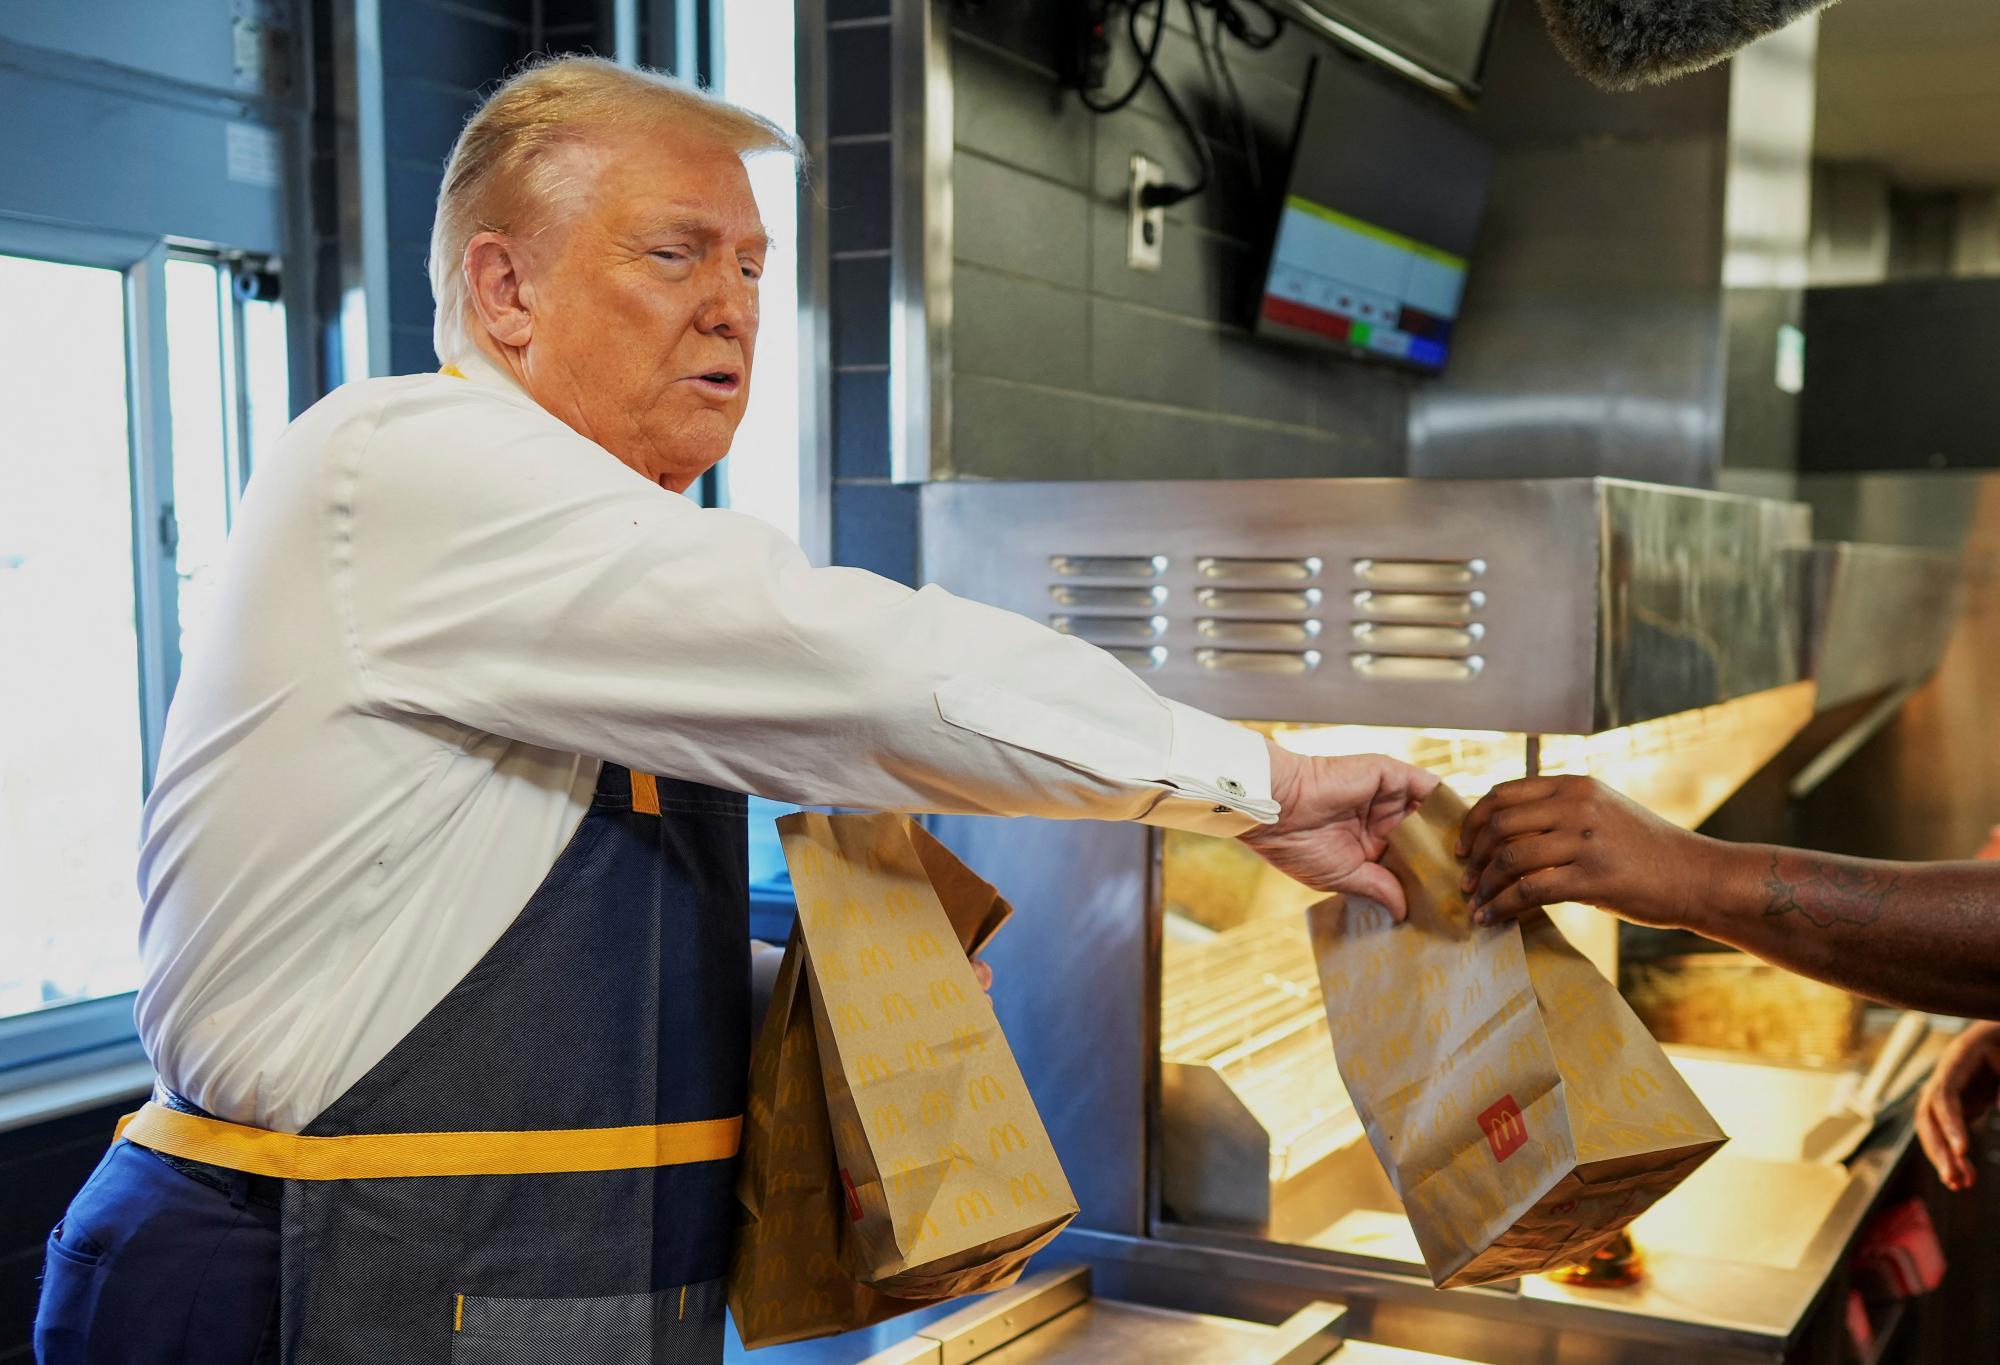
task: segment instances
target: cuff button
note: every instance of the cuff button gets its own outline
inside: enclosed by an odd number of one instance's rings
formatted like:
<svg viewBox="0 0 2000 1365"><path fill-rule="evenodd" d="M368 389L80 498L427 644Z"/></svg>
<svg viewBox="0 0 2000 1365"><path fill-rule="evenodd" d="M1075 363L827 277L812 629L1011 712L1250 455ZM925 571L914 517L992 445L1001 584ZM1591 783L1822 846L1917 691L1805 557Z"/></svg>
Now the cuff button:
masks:
<svg viewBox="0 0 2000 1365"><path fill-rule="evenodd" d="M1224 777L1219 779L1219 785L1222 790L1229 795L1240 799L1245 796L1246 790L1240 782L1231 778Z"/></svg>

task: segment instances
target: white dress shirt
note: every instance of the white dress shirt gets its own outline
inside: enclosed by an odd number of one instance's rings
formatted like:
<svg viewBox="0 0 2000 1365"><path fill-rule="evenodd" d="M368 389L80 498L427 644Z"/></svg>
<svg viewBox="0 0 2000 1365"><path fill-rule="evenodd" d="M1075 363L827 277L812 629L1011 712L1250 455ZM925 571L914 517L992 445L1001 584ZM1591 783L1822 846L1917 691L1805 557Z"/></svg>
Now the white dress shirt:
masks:
<svg viewBox="0 0 2000 1365"><path fill-rule="evenodd" d="M187 654L142 832L140 1034L164 1082L223 1118L296 1132L379 1061L483 956L532 894L588 809L601 760L787 801L889 810L1120 819L1230 835L1275 818L1264 741L1253 732L1161 698L1107 653L1008 612L849 569L813 569L795 544L762 522L664 491L541 408L498 367L472 357L462 378L438 374L365 381L338 389L295 422L253 477L234 529L211 622Z"/></svg>

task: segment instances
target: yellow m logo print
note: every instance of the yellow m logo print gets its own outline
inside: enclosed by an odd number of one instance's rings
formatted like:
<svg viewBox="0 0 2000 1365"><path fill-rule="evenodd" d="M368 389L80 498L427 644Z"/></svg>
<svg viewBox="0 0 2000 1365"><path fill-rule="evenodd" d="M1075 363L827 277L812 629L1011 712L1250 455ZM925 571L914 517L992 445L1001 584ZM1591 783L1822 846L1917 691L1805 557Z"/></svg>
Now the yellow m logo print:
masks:
<svg viewBox="0 0 2000 1365"><path fill-rule="evenodd" d="M1428 1017L1425 1024L1427 1039L1433 1043L1440 1041L1449 1030L1451 1017L1449 1010L1439 1010Z"/></svg>
<svg viewBox="0 0 2000 1365"><path fill-rule="evenodd" d="M857 958L861 975L867 977L890 971L892 964L886 952L878 946L871 945L860 948Z"/></svg>
<svg viewBox="0 0 2000 1365"><path fill-rule="evenodd" d="M919 907L917 897L907 889L899 888L891 888L882 897L884 910L893 918L900 918L916 912Z"/></svg>
<svg viewBox="0 0 2000 1365"><path fill-rule="evenodd" d="M900 992L891 992L881 998L880 1004L886 1025L892 1024L899 1020L915 1020L916 1014L913 1006L906 996Z"/></svg>
<svg viewBox="0 0 2000 1365"><path fill-rule="evenodd" d="M914 1244L919 1244L939 1236L939 1229L935 1219L927 1212L918 1226L913 1240Z"/></svg>
<svg viewBox="0 0 2000 1365"><path fill-rule="evenodd" d="M869 1026L860 1008L852 1003L840 1007L835 1016L836 1029L857 1033L866 1032Z"/></svg>
<svg viewBox="0 0 2000 1365"><path fill-rule="evenodd" d="M984 1053L985 1045L983 1033L976 1027L967 1027L953 1029L950 1044L954 1058L962 1058L975 1051Z"/></svg>
<svg viewBox="0 0 2000 1365"><path fill-rule="evenodd" d="M1422 968L1417 975L1417 989L1420 995L1426 995L1444 990L1446 986L1446 978L1442 968L1433 963Z"/></svg>
<svg viewBox="0 0 2000 1365"><path fill-rule="evenodd" d="M890 1136L904 1134L907 1130L907 1125L899 1106L889 1102L877 1108L873 1117L873 1127L878 1141Z"/></svg>
<svg viewBox="0 0 2000 1365"><path fill-rule="evenodd" d="M1385 1068L1408 1059L1411 1053L1411 1047L1407 1036L1398 1034L1385 1039L1381 1049L1380 1062Z"/></svg>
<svg viewBox="0 0 2000 1365"><path fill-rule="evenodd" d="M955 1210L962 1226L994 1216L995 1210L991 1201L983 1192L975 1191L958 1198L955 1203Z"/></svg>
<svg viewBox="0 0 2000 1365"><path fill-rule="evenodd" d="M969 1172L974 1169L974 1163L967 1150L961 1144L953 1142L943 1145L938 1150L938 1161L945 1165L947 1175L962 1170Z"/></svg>
<svg viewBox="0 0 2000 1365"><path fill-rule="evenodd" d="M997 1158L1004 1152L1022 1149L1027 1145L1025 1136L1016 1124L1010 1122L1005 1124L995 1126L989 1130L989 1143L993 1157Z"/></svg>
<svg viewBox="0 0 2000 1365"><path fill-rule="evenodd" d="M1648 1097L1660 1093L1659 1081L1647 1069L1635 1067L1622 1076L1619 1083L1621 1097L1628 1106L1636 1105Z"/></svg>
<svg viewBox="0 0 2000 1365"><path fill-rule="evenodd" d="M873 916L864 903L856 898L847 896L842 903L842 913L845 923L850 927L866 927L873 925Z"/></svg>
<svg viewBox="0 0 2000 1365"><path fill-rule="evenodd" d="M921 1103L919 1113L920 1121L926 1125L947 1120L951 1117L952 1109L950 1100L943 1091L935 1090L927 1093Z"/></svg>
<svg viewBox="0 0 2000 1365"><path fill-rule="evenodd" d="M1039 1176L1031 1172L1009 1181L1009 1191L1013 1205L1017 1207L1047 1197L1048 1193L1046 1186Z"/></svg>
<svg viewBox="0 0 2000 1365"><path fill-rule="evenodd" d="M935 1009L964 1003L965 993L959 983L949 978L940 978L931 984L929 989L930 1001Z"/></svg>
<svg viewBox="0 0 2000 1365"><path fill-rule="evenodd" d="M928 932L919 932L909 936L906 945L912 963L942 956L943 950L936 936Z"/></svg>
<svg viewBox="0 0 2000 1365"><path fill-rule="evenodd" d="M878 1053L868 1053L856 1060L854 1071L856 1081L860 1086L887 1080L891 1073L886 1060Z"/></svg>
<svg viewBox="0 0 2000 1365"><path fill-rule="evenodd" d="M1005 1099L1004 1089L996 1078L990 1073L967 1081L967 1088L970 1105L975 1110L983 1104L999 1103Z"/></svg>
<svg viewBox="0 0 2000 1365"><path fill-rule="evenodd" d="M890 1185L893 1192L901 1194L915 1187L917 1174L923 1167L916 1158L906 1157L894 1163L890 1179Z"/></svg>
<svg viewBox="0 0 2000 1365"><path fill-rule="evenodd" d="M932 1069L938 1064L933 1051L923 1039L914 1039L906 1047L906 1059L912 1071Z"/></svg>

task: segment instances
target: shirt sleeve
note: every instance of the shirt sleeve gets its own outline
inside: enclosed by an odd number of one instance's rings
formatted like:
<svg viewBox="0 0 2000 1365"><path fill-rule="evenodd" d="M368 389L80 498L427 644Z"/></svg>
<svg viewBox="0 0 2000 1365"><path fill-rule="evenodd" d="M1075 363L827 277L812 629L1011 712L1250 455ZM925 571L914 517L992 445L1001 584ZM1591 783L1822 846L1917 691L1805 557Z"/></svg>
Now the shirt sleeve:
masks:
<svg viewBox="0 0 2000 1365"><path fill-rule="evenodd" d="M478 731L785 801L883 810L1130 820L1229 835L1276 819L1264 739L1251 730L1161 698L1107 652L1012 613L850 569L812 567L795 544L765 523L661 490L538 408L460 399L378 426L332 479L330 577L364 695L382 711L436 717Z"/></svg>

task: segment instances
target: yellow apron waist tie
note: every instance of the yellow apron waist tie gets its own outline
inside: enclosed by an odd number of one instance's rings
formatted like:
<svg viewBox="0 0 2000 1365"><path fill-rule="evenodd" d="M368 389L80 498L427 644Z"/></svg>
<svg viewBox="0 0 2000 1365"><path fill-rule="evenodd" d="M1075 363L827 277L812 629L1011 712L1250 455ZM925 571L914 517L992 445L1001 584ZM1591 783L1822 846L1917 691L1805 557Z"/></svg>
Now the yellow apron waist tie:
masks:
<svg viewBox="0 0 2000 1365"><path fill-rule="evenodd" d="M669 1124L563 1130L378 1134L320 1137L280 1133L186 1113L150 1101L119 1121L115 1135L169 1155L254 1174L292 1180L544 1174L635 1169L727 1159L738 1153L741 1137L742 1117Z"/></svg>

